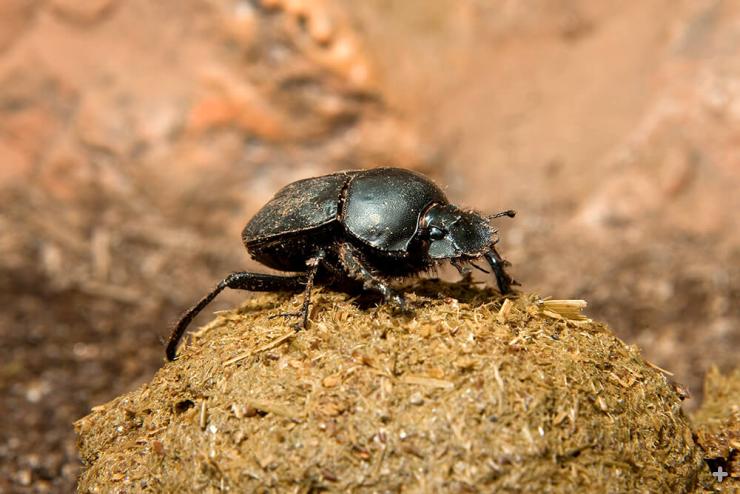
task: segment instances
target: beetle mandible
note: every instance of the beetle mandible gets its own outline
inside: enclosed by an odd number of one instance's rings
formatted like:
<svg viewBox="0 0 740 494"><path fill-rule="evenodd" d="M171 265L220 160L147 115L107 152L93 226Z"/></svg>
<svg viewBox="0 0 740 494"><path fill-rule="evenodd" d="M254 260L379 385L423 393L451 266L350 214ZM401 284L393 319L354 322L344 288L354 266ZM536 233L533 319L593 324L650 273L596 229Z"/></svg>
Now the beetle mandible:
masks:
<svg viewBox="0 0 740 494"><path fill-rule="evenodd" d="M166 350L167 360L175 360L178 343L192 319L225 288L259 291L304 291L301 311L280 315L301 317L299 328L307 328L311 293L314 284L331 285L346 289L353 285L380 294L384 300L405 308L404 297L390 286L389 279L420 274L446 259L462 274L469 272L466 263L486 272L472 262L483 257L492 268L500 292L505 295L516 282L503 269L509 264L502 259L494 247L498 239L489 219L503 216L514 217L515 211L509 210L489 216L461 209L449 203L443 191L425 176L409 170L388 167L366 170L343 171L323 176L296 181L282 188L245 226L241 237L251 257L265 266L292 274L285 276L250 272L236 272L229 275L180 318L169 339Z"/></svg>

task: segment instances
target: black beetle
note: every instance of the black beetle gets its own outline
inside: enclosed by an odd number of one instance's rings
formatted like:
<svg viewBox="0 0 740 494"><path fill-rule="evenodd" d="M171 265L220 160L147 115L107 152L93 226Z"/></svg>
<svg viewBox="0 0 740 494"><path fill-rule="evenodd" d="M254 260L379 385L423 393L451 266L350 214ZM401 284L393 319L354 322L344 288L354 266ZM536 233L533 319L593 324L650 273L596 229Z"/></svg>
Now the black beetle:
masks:
<svg viewBox="0 0 740 494"><path fill-rule="evenodd" d="M311 292L314 282L346 289L353 284L380 294L386 302L391 301L404 308L404 298L389 286L388 279L416 274L429 270L442 260L448 260L463 274L468 272L465 263L487 272L471 262L484 257L494 272L500 292L506 294L514 282L504 270L506 263L493 248L498 239L488 220L502 216L514 217L512 209L487 217L471 211L464 211L449 203L442 190L422 174L399 168L378 168L369 170L345 171L294 182L281 189L247 224L241 235L246 249L255 260L273 269L295 273L285 276L247 272L233 272L183 315L172 332L166 350L167 360L175 360L178 343L191 320L226 287L252 291L305 291L301 311L281 315L302 317L302 328L307 327Z"/></svg>

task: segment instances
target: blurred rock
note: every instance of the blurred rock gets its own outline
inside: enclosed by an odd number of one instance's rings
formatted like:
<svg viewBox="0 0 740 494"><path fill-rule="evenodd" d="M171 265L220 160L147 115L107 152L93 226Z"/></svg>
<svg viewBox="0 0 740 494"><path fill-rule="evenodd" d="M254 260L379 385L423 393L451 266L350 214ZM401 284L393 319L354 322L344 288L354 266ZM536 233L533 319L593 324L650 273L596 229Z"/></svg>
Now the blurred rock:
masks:
<svg viewBox="0 0 740 494"><path fill-rule="evenodd" d="M123 94L112 91L103 91L99 90L86 95L80 103L75 120L75 130L80 141L91 149L108 153L119 156L123 156L131 153L135 144L135 129L128 105Z"/></svg>
<svg viewBox="0 0 740 494"><path fill-rule="evenodd" d="M4 0L0 5L0 54L10 47L17 38L22 35L32 19L36 7L39 3L38 0Z"/></svg>
<svg viewBox="0 0 740 494"><path fill-rule="evenodd" d="M0 183L4 186L13 183L21 183L30 176L32 169L33 162L28 155L19 150L14 144L0 140L0 159L4 164L0 169Z"/></svg>
<svg viewBox="0 0 740 494"><path fill-rule="evenodd" d="M90 23L97 21L111 10L115 4L115 0L50 0L50 5L54 11L64 18L75 22Z"/></svg>
<svg viewBox="0 0 740 494"><path fill-rule="evenodd" d="M204 97L195 103L189 115L186 130L190 132L203 132L213 128L234 126L260 138L271 140L283 140L289 137L288 122L284 122L276 110L264 96L259 93L257 89L246 81L224 71L210 71L205 76L206 86L214 88L215 94Z"/></svg>

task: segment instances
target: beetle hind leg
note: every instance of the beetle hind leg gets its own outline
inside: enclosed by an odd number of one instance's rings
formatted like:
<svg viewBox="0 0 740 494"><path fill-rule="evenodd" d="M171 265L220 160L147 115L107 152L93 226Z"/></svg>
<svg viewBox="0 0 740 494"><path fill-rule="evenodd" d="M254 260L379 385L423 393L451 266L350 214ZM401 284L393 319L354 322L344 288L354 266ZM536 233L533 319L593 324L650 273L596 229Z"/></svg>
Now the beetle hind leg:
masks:
<svg viewBox="0 0 740 494"><path fill-rule="evenodd" d="M280 276L267 274L246 272L236 272L229 275L217 284L214 289L183 314L172 331L166 347L166 356L169 361L175 360L178 343L192 320L222 291L226 288L263 292L274 291L300 291L307 282L307 274L298 274L291 276Z"/></svg>

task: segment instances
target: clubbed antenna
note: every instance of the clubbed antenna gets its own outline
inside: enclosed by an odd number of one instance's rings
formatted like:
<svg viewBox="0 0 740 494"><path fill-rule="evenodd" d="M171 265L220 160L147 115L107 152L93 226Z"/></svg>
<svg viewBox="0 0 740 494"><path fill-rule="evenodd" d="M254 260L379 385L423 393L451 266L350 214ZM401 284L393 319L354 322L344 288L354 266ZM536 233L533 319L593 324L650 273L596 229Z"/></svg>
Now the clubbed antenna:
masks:
<svg viewBox="0 0 740 494"><path fill-rule="evenodd" d="M506 216L510 218L511 218L515 217L517 211L513 210L506 210L494 214L492 215L486 216L489 221L496 218Z"/></svg>

